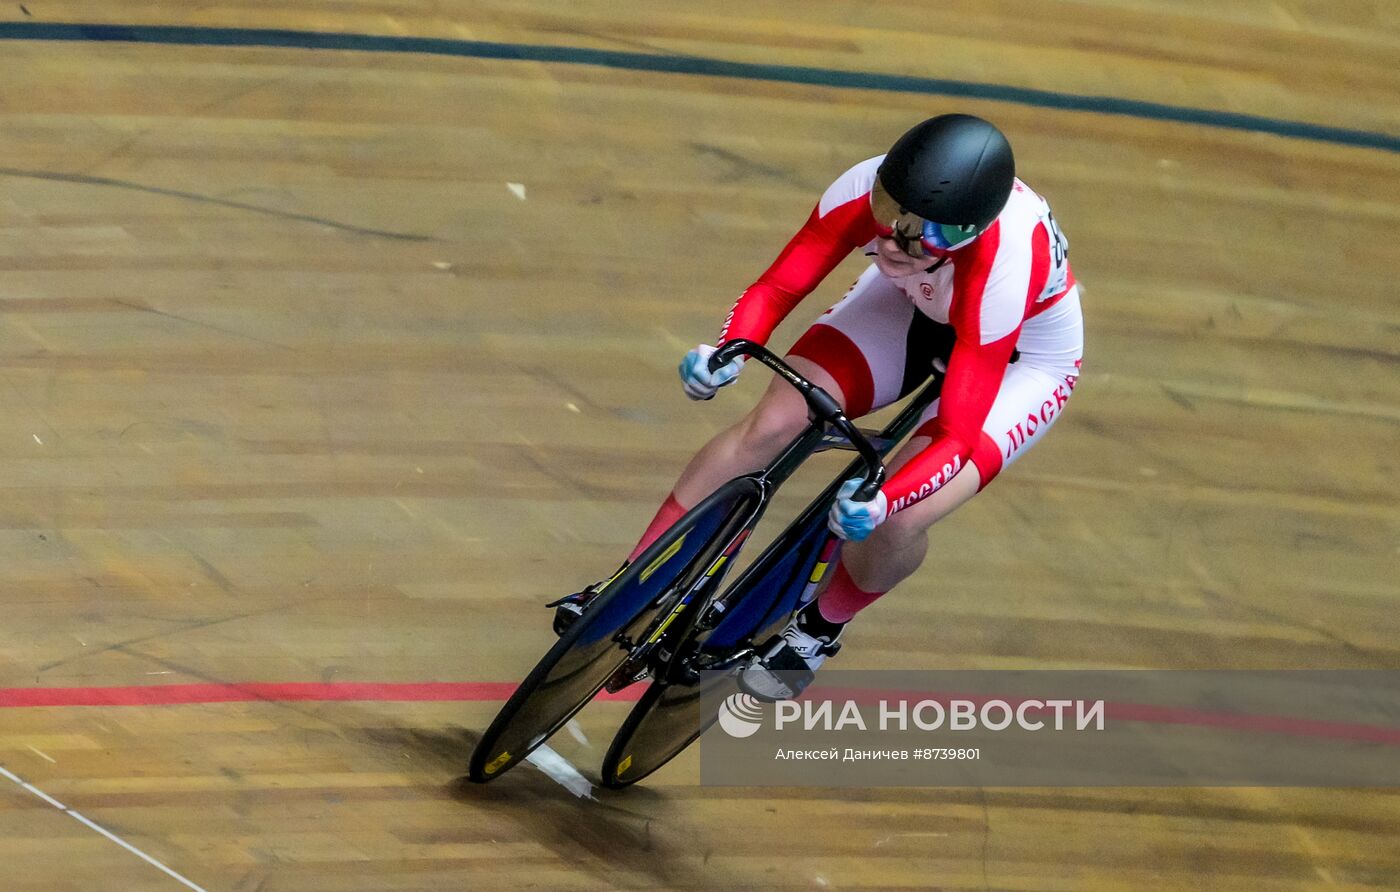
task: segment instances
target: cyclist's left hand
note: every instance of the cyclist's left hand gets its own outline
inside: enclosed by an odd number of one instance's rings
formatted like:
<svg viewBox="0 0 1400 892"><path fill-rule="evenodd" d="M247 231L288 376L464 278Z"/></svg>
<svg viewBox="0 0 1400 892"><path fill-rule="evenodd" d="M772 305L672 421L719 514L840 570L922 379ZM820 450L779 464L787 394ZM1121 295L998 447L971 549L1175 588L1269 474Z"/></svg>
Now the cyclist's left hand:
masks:
<svg viewBox="0 0 1400 892"><path fill-rule="evenodd" d="M875 528L886 519L888 511L888 500L883 492L877 492L875 498L867 502L858 502L852 498L864 481L860 478L852 478L843 484L829 513L828 526L831 531L844 540L861 541L868 537Z"/></svg>

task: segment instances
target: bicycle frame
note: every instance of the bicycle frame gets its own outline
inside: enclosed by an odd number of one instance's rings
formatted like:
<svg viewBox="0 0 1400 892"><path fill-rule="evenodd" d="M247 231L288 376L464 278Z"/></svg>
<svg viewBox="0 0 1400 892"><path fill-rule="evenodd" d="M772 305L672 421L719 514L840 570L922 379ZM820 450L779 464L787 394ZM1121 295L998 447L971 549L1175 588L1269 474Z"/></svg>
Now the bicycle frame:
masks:
<svg viewBox="0 0 1400 892"><path fill-rule="evenodd" d="M874 433L857 429L829 396L794 373L772 354L751 352L756 345L734 341L733 352L746 352L758 358L801 391L813 407L813 422L766 467L749 476L761 487L761 502L748 530L759 522L773 492L813 453L830 449L849 449L861 454L798 515L727 590L710 600L706 610L693 610L672 639L679 645L689 641L704 617L713 610L722 610L702 645L711 651L682 655L678 646L669 656L673 657L656 677L665 682L692 682L701 671L729 668L751 656L764 631L776 625L813 596L839 558L840 539L826 529L825 517L842 483L864 470L866 481L855 498L872 497L885 476L881 459L913 430L926 408L941 395L942 377L938 372L883 429ZM781 579L766 600L753 597L773 576ZM711 576L743 540L741 536L706 575ZM686 608L703 586L698 586L682 602ZM839 438L827 430L829 425L840 433ZM717 352L715 362L728 362Z"/></svg>

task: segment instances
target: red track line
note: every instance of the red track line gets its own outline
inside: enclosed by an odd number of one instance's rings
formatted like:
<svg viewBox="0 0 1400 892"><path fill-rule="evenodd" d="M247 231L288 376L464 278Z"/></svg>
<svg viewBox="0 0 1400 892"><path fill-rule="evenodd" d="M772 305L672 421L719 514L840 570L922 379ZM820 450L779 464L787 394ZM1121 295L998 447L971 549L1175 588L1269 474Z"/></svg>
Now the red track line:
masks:
<svg viewBox="0 0 1400 892"><path fill-rule="evenodd" d="M0 688L0 708L99 706L159 706L237 702L466 702L505 701L516 687L508 682L342 683L263 683L191 684L57 688ZM1107 703L1105 716L1112 720L1218 728L1257 733L1350 740L1400 746L1400 728L1281 716L1253 715L1141 704ZM841 696L870 703L880 696L907 698L915 692L830 688L821 690L826 698ZM636 701L643 689L635 685L616 694L600 693L598 700ZM954 697L980 703L993 698L983 695L959 695L925 692L923 696L944 700ZM1015 706L1022 699L1013 697L1006 699Z"/></svg>
<svg viewBox="0 0 1400 892"><path fill-rule="evenodd" d="M378 702L471 701L503 701L515 690L514 682L343 683L265 683L189 684L101 687L47 688L0 688L0 708L95 706L157 706L251 701L285 702L366 701ZM598 699L635 701L641 694L640 688L632 688L615 694L601 693Z"/></svg>

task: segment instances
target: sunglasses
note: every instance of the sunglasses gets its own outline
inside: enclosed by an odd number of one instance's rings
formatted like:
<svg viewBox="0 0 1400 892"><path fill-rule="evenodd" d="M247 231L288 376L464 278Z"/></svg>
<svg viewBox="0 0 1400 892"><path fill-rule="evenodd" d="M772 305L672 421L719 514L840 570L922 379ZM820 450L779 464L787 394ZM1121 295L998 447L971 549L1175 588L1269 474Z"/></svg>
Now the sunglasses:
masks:
<svg viewBox="0 0 1400 892"><path fill-rule="evenodd" d="M962 247L976 238L986 227L941 224L926 220L906 210L885 192L877 177L876 185L871 194L872 212L877 223L877 232L881 237L893 239L901 251L912 257L925 257L930 250L949 251Z"/></svg>

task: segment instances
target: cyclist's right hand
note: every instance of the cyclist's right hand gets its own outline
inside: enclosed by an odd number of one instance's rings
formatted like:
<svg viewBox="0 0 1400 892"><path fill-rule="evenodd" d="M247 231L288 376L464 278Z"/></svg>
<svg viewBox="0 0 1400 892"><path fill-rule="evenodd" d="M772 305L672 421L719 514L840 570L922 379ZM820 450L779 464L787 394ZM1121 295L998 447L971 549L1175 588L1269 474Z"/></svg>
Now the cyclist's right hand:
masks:
<svg viewBox="0 0 1400 892"><path fill-rule="evenodd" d="M693 400L707 400L712 398L720 387L728 385L736 379L745 361L744 357L738 357L712 373L709 369L709 360L717 348L702 343L687 353L679 365L679 372L686 395Z"/></svg>

